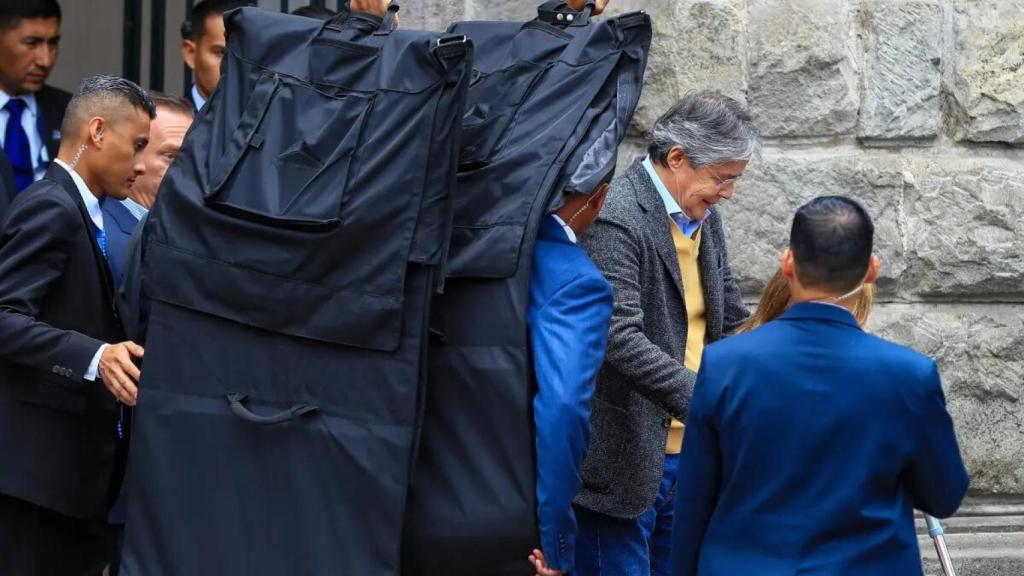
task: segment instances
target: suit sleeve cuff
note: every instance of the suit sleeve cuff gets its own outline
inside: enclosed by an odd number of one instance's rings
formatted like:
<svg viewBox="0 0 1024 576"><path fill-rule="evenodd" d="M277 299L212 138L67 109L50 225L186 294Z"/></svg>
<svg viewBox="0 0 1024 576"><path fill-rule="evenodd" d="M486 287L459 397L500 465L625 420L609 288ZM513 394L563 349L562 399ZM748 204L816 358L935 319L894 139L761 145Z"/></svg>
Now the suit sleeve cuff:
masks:
<svg viewBox="0 0 1024 576"><path fill-rule="evenodd" d="M548 568L554 569L566 574L570 573L574 570L575 543L575 539L566 534L560 534L553 537L542 537L541 548L544 553Z"/></svg>
<svg viewBox="0 0 1024 576"><path fill-rule="evenodd" d="M98 368L100 359L104 351L110 344L102 344L93 357L86 371L83 376L83 379L89 381L95 381L98 376Z"/></svg>

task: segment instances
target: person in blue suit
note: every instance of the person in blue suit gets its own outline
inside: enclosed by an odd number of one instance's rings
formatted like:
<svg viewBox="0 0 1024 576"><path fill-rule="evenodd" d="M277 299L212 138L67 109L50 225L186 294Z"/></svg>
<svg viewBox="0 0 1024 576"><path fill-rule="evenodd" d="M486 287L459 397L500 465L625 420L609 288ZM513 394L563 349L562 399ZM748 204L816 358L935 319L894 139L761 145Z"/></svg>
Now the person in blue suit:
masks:
<svg viewBox="0 0 1024 576"><path fill-rule="evenodd" d="M789 284L792 305L782 316L759 327L706 348L689 411L679 471L673 539L673 573L677 576L759 575L776 576L908 575L922 572L913 516L914 507L940 518L955 513L970 484L945 403L936 363L919 353L862 331L851 312L853 297L876 279L880 263L872 254L873 224L862 206L844 197L821 197L799 208L792 225L790 247L782 258L782 272Z"/></svg>
<svg viewBox="0 0 1024 576"><path fill-rule="evenodd" d="M115 199L103 201L102 209L105 225L107 248L107 259L116 287L122 287L126 274L131 277L129 253L133 235L155 201L159 187L167 170L177 155L193 120L193 105L185 99L150 90L148 94L156 107L156 114L151 123L149 144L139 155L146 171L136 177L130 189L128 197L120 201Z"/></svg>
<svg viewBox="0 0 1024 576"><path fill-rule="evenodd" d="M580 468L589 438L590 402L598 372L602 364L613 302L612 288L577 242L577 238L595 220L603 205L610 185L603 183L591 195L571 194L562 208L542 221L534 249L527 320L538 390L534 400L537 467L536 491L541 549L533 551L529 558L541 576L570 573L574 565L576 523L572 503L581 486Z"/></svg>
<svg viewBox="0 0 1024 576"><path fill-rule="evenodd" d="M116 286L120 286L124 275L125 256L127 252L128 242L140 219L135 216L122 201L103 201L102 211L105 224L108 256L107 261Z"/></svg>

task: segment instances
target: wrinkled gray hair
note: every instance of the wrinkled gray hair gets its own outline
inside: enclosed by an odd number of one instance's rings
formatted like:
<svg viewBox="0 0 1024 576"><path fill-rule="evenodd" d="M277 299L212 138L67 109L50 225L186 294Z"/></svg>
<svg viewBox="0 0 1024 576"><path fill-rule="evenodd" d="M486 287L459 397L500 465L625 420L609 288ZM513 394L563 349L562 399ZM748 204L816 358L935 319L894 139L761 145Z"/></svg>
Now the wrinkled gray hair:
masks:
<svg viewBox="0 0 1024 576"><path fill-rule="evenodd" d="M648 140L648 152L652 159L663 166L667 165L669 152L675 146L681 146L693 168L751 159L759 155L762 147L760 136L749 113L739 102L716 91L700 91L688 93L657 120L651 130Z"/></svg>
<svg viewBox="0 0 1024 576"><path fill-rule="evenodd" d="M85 79L68 104L61 130L62 136L70 139L75 138L83 123L93 116L105 117L109 121L124 116L126 112L134 108L147 114L151 120L156 115L154 103L144 90L132 81L112 75L94 75Z"/></svg>

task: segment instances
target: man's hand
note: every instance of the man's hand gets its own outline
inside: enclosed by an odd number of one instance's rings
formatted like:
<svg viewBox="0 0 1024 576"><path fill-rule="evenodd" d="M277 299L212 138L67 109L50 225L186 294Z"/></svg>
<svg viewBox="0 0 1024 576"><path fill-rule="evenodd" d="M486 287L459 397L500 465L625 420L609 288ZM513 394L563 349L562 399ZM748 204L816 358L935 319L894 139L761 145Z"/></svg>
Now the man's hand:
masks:
<svg viewBox="0 0 1024 576"><path fill-rule="evenodd" d="M391 0L351 0L350 5L351 12L358 12L371 13L383 17L386 13Z"/></svg>
<svg viewBox="0 0 1024 576"><path fill-rule="evenodd" d="M566 0L567 5L576 11L581 11L585 6L587 0ZM595 0L596 5L592 15L598 15L602 13L610 0Z"/></svg>
<svg viewBox="0 0 1024 576"><path fill-rule="evenodd" d="M99 363L99 372L104 384L117 400L128 406L135 406L137 397L137 383L140 377L140 371L132 361L132 357L142 358L145 350L140 346L130 341L107 345L102 354Z"/></svg>
<svg viewBox="0 0 1024 576"><path fill-rule="evenodd" d="M533 564L536 570L536 576L559 576L563 575L561 571L548 568L546 562L543 552L538 549L534 549L532 554L529 557L530 562Z"/></svg>
<svg viewBox="0 0 1024 576"><path fill-rule="evenodd" d="M391 0L350 0L350 12L361 12L370 13L384 18L387 13ZM400 21L397 13L394 17L394 28L399 29Z"/></svg>

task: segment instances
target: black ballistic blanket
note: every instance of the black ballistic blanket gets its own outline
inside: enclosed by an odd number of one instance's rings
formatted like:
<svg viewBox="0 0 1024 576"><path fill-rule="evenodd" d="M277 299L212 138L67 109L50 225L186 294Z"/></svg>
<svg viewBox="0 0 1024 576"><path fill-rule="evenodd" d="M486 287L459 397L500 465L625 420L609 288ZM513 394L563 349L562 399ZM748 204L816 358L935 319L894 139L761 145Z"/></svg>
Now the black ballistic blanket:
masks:
<svg viewBox="0 0 1024 576"><path fill-rule="evenodd" d="M151 304L143 375L133 430L126 544L122 570L127 576L398 574L403 520L421 404L430 297L438 286L451 226L458 135L471 71L472 44L458 36L392 29L392 20L359 15L331 23L248 8L225 14L228 37L221 84L196 121L165 180L146 228L143 289Z"/></svg>
<svg viewBox="0 0 1024 576"><path fill-rule="evenodd" d="M403 573L413 576L533 574L524 557L538 544L536 525L534 443L532 416L533 376L525 325L532 249L541 218L561 203L565 191L589 193L614 170L617 149L639 98L651 37L650 18L641 12L592 21L584 14L575 15L571 26L556 17L558 1L543 6L538 19L526 23L466 22L453 25L448 32L469 37L474 43L474 71L462 128L454 222L444 295L435 299L432 313L424 424L410 499L406 530Z"/></svg>

